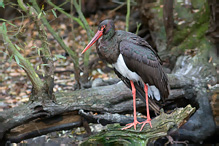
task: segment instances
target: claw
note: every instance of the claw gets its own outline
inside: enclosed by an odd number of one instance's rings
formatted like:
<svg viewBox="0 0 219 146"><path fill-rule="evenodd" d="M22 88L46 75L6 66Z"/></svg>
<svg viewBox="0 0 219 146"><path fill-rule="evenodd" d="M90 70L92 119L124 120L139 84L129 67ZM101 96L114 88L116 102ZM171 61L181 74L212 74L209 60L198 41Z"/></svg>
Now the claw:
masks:
<svg viewBox="0 0 219 146"><path fill-rule="evenodd" d="M152 129L151 119L150 119L148 120L147 120L143 122L139 123L144 125L141 126L140 132L141 130L142 132L143 127L148 123L149 123Z"/></svg>
<svg viewBox="0 0 219 146"><path fill-rule="evenodd" d="M126 124L126 127L122 128L122 130L128 129L132 127L133 125L135 130L136 130L136 125L141 123L137 121L135 121L132 123Z"/></svg>

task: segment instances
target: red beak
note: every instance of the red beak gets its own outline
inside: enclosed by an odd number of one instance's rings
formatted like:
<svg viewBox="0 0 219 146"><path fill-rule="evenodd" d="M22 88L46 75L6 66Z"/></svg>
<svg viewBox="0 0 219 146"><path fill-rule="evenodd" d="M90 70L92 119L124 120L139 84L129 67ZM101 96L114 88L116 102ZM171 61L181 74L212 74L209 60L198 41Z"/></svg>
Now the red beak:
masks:
<svg viewBox="0 0 219 146"><path fill-rule="evenodd" d="M88 50L103 34L103 32L101 29L100 31L98 30L94 37L92 39L82 52L81 54L82 54Z"/></svg>

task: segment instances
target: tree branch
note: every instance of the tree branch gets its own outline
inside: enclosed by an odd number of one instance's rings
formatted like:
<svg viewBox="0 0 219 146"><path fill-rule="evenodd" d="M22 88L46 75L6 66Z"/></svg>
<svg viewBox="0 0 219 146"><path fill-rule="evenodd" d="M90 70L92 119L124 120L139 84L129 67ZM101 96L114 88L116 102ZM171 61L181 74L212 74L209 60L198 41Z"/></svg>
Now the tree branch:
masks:
<svg viewBox="0 0 219 146"><path fill-rule="evenodd" d="M7 30L5 24L3 24L0 28L0 32L2 35L6 46L10 56L14 56L13 57L17 63L21 68L23 68L30 80L33 86L35 94L41 91L43 87L43 83L35 71L33 67L32 67L30 62L22 56L10 40L7 34Z"/></svg>
<svg viewBox="0 0 219 146"><path fill-rule="evenodd" d="M130 0L127 0L127 8L126 21L126 30L128 33L129 29L129 25L130 11Z"/></svg>
<svg viewBox="0 0 219 146"><path fill-rule="evenodd" d="M65 15L69 18L75 21L84 29L85 29L84 25L80 19L73 16L68 13L67 13L64 11L59 7L53 3L52 4L51 0L47 0L47 3L51 6L53 7L61 13Z"/></svg>
<svg viewBox="0 0 219 146"><path fill-rule="evenodd" d="M73 3L77 12L79 16L79 17L83 23L87 33L88 39L89 40L91 40L94 35L94 32L91 30L89 25L87 21L86 20L86 19L83 14L79 5L76 0L73 0Z"/></svg>
<svg viewBox="0 0 219 146"><path fill-rule="evenodd" d="M45 90L51 99L53 97L52 93L53 95L54 79L54 65L50 50L48 46L47 39L47 35L45 30L44 25L39 26L41 25L39 23L36 19L35 22L37 29L39 33L39 37L42 43L42 49L39 51L41 52L40 55L44 64L45 76L45 81L46 81L44 85L45 85Z"/></svg>
<svg viewBox="0 0 219 146"><path fill-rule="evenodd" d="M173 27L174 23L173 14L173 5L174 1L172 0L167 0L169 1L164 1L163 14L163 19L166 33L167 39L167 48L168 48L172 41L173 33Z"/></svg>
<svg viewBox="0 0 219 146"><path fill-rule="evenodd" d="M42 22L44 25L57 41L62 48L70 55L72 59L74 64L74 68L79 68L78 55L68 47L66 45L62 40L56 33L52 28L49 23L46 19L44 15L42 14L40 18ZM31 1L34 8L37 11L38 15L41 11L37 3L36 4L36 0L33 0Z"/></svg>
<svg viewBox="0 0 219 146"><path fill-rule="evenodd" d="M79 17L83 23L86 31L87 32L88 40L90 41L94 35L94 32L91 30L89 25L81 10L81 8L79 4L78 4L76 0L73 0L73 3L76 10L79 16ZM91 49L90 51L90 49L88 50L84 53L83 63L84 61L84 69L83 76L83 80L82 82L86 83L88 81L89 71L89 58Z"/></svg>

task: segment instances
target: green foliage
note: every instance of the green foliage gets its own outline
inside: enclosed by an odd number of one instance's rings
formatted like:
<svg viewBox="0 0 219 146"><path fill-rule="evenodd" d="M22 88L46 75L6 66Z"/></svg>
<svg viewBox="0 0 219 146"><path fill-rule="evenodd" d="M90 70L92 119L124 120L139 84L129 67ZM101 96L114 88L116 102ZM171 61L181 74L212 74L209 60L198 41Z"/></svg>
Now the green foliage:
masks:
<svg viewBox="0 0 219 146"><path fill-rule="evenodd" d="M9 62L12 62L12 60L14 56L15 55L11 55L9 59Z"/></svg>
<svg viewBox="0 0 219 146"><path fill-rule="evenodd" d="M37 50L39 57L41 54L40 53L43 48L38 48Z"/></svg>
<svg viewBox="0 0 219 146"><path fill-rule="evenodd" d="M52 6L53 7L55 7L53 8L59 11L59 12L64 14L71 19L72 19L78 23L84 30L85 28L85 27L81 20L80 19L69 14L64 11L65 10L61 8L52 3L50 0L46 1L48 2L48 4Z"/></svg>
<svg viewBox="0 0 219 146"><path fill-rule="evenodd" d="M204 4L205 6L206 0L191 0L191 1L193 8L198 9L202 8L203 6Z"/></svg>
<svg viewBox="0 0 219 146"><path fill-rule="evenodd" d="M58 54L59 55L55 55L56 59L60 59L61 57L61 59L65 59L67 58L63 56Z"/></svg>
<svg viewBox="0 0 219 146"><path fill-rule="evenodd" d="M206 31L208 30L209 20L209 10L207 4L205 3L199 11L199 12L192 14L191 13L192 19L192 21L188 22L187 22L183 25L178 25L176 30L174 30L174 35L172 45L173 46L174 48L172 50L172 52L179 52L175 50L181 50L181 52L182 52L187 49L194 49L200 42L205 36ZM178 46L176 47L175 48L174 46ZM184 16L185 18L187 17L185 16ZM186 21L188 20L186 19L185 19Z"/></svg>
<svg viewBox="0 0 219 146"><path fill-rule="evenodd" d="M192 21L193 19L193 13L191 13L191 10L181 5L181 3L176 3L174 10L176 14L177 12L177 15L178 19L182 19L186 21L187 23Z"/></svg>
<svg viewBox="0 0 219 146"><path fill-rule="evenodd" d="M57 18L56 12L55 12L53 8L52 11L53 15Z"/></svg>
<svg viewBox="0 0 219 146"><path fill-rule="evenodd" d="M127 0L127 8L126 21L126 30L128 33L129 29L129 25L130 11L130 0Z"/></svg>
<svg viewBox="0 0 219 146"><path fill-rule="evenodd" d="M0 22L1 21L8 23L8 24L13 26L16 27L17 27L17 26L13 24L7 20L6 20L2 18L0 18ZM5 24L4 23L4 25L5 25Z"/></svg>
<svg viewBox="0 0 219 146"><path fill-rule="evenodd" d="M4 4L4 0L0 0L0 7L5 8Z"/></svg>
<svg viewBox="0 0 219 146"><path fill-rule="evenodd" d="M20 60L19 60L18 56L14 55L16 63L21 67L25 69L25 67L24 66L20 64Z"/></svg>
<svg viewBox="0 0 219 146"><path fill-rule="evenodd" d="M40 19L41 15L42 15L42 11L41 11L38 16L37 18Z"/></svg>
<svg viewBox="0 0 219 146"><path fill-rule="evenodd" d="M7 29L5 23L6 22L2 23L2 28L6 33L7 31Z"/></svg>
<svg viewBox="0 0 219 146"><path fill-rule="evenodd" d="M20 50L24 50L18 46L19 45L14 44L16 48L20 51Z"/></svg>

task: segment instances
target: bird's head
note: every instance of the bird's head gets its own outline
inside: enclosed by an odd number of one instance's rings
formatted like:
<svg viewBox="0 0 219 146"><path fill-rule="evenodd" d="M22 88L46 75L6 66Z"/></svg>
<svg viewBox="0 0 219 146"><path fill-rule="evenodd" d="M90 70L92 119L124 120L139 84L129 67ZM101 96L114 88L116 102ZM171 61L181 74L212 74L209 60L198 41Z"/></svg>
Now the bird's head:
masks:
<svg viewBox="0 0 219 146"><path fill-rule="evenodd" d="M113 20L107 19L105 20L104 20L99 24L98 29L98 30L95 35L89 43L82 52L82 54L88 50L101 36L104 36L106 38L110 38L114 35L115 31L115 28Z"/></svg>

